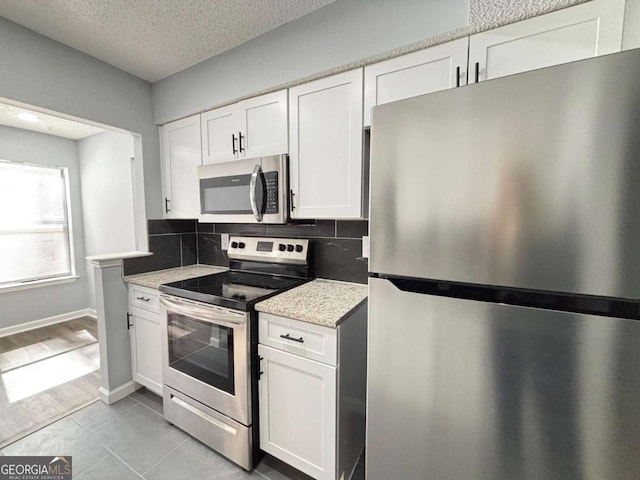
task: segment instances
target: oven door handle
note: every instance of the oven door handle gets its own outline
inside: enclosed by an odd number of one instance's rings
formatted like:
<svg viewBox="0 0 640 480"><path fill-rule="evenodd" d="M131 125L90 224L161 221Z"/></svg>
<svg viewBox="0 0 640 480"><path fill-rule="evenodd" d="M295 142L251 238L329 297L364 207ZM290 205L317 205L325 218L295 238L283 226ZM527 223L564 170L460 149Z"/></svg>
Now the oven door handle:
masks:
<svg viewBox="0 0 640 480"><path fill-rule="evenodd" d="M228 326L232 328L239 325L244 324L246 320L245 315L241 314L235 314L199 306L178 300L161 297L160 302L167 307L167 309L173 312L210 323L219 325Z"/></svg>
<svg viewBox="0 0 640 480"><path fill-rule="evenodd" d="M256 190L258 182L258 175L262 174L262 169L260 164L255 165L255 166L251 176L250 183L250 202L253 213L257 221L261 222L263 217L262 213L259 209L257 203L256 194Z"/></svg>

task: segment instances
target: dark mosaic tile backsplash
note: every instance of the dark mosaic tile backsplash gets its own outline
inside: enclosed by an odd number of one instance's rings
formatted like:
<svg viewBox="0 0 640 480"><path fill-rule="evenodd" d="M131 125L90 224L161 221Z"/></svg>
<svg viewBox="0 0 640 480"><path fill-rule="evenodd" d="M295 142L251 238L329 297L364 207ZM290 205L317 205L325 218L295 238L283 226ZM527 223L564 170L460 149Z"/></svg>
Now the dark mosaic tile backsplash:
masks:
<svg viewBox="0 0 640 480"><path fill-rule="evenodd" d="M363 283L367 283L368 261L362 257L362 236L367 235L369 223L365 220L344 221L340 220L321 220L291 223L283 225L235 224L220 224L200 223L195 220L148 220L149 250L155 253L151 256L124 260L124 274L127 275L197 263L228 266L228 257L221 247L221 233L227 233L233 235L302 238L310 238L311 264L315 277Z"/></svg>

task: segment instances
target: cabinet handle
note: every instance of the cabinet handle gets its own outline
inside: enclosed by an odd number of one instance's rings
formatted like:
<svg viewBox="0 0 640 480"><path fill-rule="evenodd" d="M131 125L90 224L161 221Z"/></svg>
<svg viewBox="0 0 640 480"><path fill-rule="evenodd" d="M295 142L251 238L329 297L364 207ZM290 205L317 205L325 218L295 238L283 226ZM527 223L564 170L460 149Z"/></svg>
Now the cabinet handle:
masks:
<svg viewBox="0 0 640 480"><path fill-rule="evenodd" d="M232 134L232 152L234 155L239 152L238 151L236 147L236 139L235 134Z"/></svg>
<svg viewBox="0 0 640 480"><path fill-rule="evenodd" d="M480 79L480 66L479 62L476 62L475 65L475 83L478 83Z"/></svg>
<svg viewBox="0 0 640 480"><path fill-rule="evenodd" d="M130 317L131 319L132 315L131 313L127 313L126 315L127 329L128 331L133 326L130 322Z"/></svg>
<svg viewBox="0 0 640 480"><path fill-rule="evenodd" d="M290 198L291 210L294 210L295 208L295 203L294 198L295 200L295 194L291 188L290 193Z"/></svg>
<svg viewBox="0 0 640 480"><path fill-rule="evenodd" d="M300 343L304 343L304 341L303 337L297 338L291 337L288 333L284 335L281 334L280 337L284 339L291 340Z"/></svg>
<svg viewBox="0 0 640 480"><path fill-rule="evenodd" d="M240 153L244 152L245 148L244 150L243 144L242 142L244 137L243 136L241 132L240 131L238 136L239 140L239 151Z"/></svg>
<svg viewBox="0 0 640 480"><path fill-rule="evenodd" d="M456 68L456 87L460 87L460 82L461 68L462 67L458 66Z"/></svg>
<svg viewBox="0 0 640 480"><path fill-rule="evenodd" d="M258 360L259 364L258 369L259 371L258 376L258 380L260 380L262 375L264 374L264 371L261 370L261 363L263 359L263 357L262 356L258 356Z"/></svg>
<svg viewBox="0 0 640 480"><path fill-rule="evenodd" d="M168 213L172 210L169 208L169 204L171 200L166 197L165 198L165 213Z"/></svg>
<svg viewBox="0 0 640 480"><path fill-rule="evenodd" d="M150 300L150 298L147 298L143 296L139 296L141 297L136 297L137 300L141 300L145 302L149 302Z"/></svg>

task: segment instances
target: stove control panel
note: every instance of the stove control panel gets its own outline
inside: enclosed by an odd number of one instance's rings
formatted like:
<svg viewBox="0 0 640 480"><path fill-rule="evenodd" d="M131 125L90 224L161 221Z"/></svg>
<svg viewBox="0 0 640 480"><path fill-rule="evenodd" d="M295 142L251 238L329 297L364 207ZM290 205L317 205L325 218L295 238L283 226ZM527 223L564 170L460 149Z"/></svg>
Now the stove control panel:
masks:
<svg viewBox="0 0 640 480"><path fill-rule="evenodd" d="M238 237L232 236L230 240L228 255L230 259L260 261L278 263L286 263L307 265L308 261L309 239L276 238L254 237Z"/></svg>

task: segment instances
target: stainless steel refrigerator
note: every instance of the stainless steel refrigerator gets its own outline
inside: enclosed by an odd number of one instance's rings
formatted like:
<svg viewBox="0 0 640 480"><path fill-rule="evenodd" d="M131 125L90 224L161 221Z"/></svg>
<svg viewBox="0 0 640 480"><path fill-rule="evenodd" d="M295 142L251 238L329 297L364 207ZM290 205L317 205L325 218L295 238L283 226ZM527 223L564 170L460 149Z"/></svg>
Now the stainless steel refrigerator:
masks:
<svg viewBox="0 0 640 480"><path fill-rule="evenodd" d="M636 50L544 69L375 107L371 133L371 173L369 338L366 470L367 480L463 480L640 479L640 51Z"/></svg>

